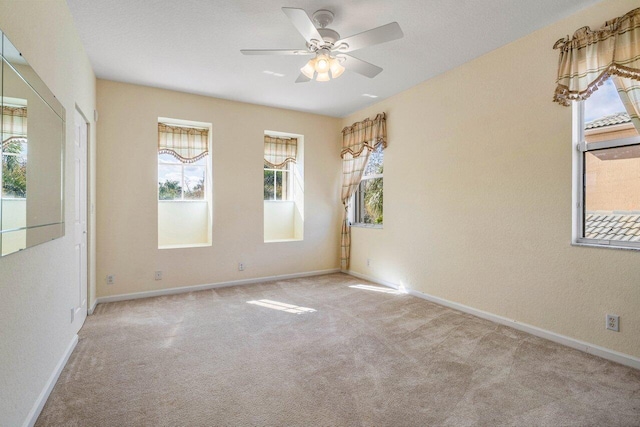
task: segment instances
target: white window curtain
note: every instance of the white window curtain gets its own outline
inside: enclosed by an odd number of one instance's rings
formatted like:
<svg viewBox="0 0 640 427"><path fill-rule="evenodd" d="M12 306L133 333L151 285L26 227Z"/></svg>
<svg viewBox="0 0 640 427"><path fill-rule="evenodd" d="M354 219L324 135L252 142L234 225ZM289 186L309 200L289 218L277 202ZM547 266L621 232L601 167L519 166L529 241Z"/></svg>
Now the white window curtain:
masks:
<svg viewBox="0 0 640 427"><path fill-rule="evenodd" d="M266 165L271 168L278 169L284 169L290 163L296 163L297 151L297 138L284 138L265 135L264 140L264 160Z"/></svg>
<svg viewBox="0 0 640 427"><path fill-rule="evenodd" d="M385 113L380 113L373 120L367 119L342 129L343 141L341 155L343 162L343 173L341 193L341 198L344 208L344 214L341 231L341 266L344 270L349 268L350 260L350 236L351 226L349 222L349 208L351 198L359 185L371 151L375 150L380 144L385 149L387 145L386 132L386 117Z"/></svg>
<svg viewBox="0 0 640 427"><path fill-rule="evenodd" d="M158 123L158 150L159 154L168 154L172 155L184 163L193 163L205 157L208 153L208 129L168 125L163 123Z"/></svg>

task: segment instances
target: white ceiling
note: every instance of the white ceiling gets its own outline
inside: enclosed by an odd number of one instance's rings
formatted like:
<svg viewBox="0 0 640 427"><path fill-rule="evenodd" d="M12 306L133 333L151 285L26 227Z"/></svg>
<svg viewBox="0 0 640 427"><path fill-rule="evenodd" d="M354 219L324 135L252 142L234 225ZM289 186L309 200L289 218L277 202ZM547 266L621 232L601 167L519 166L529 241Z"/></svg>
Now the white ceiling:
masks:
<svg viewBox="0 0 640 427"><path fill-rule="evenodd" d="M98 78L169 89L221 98L340 117L344 116L411 87L593 4L599 0L228 0L67 0L86 51ZM304 49L305 41L281 10L283 6L302 8L310 15L319 8L334 11L335 21L329 26L345 37L397 20L405 34L404 38L353 52L354 56L382 67L384 71L372 79L347 71L338 79L328 82L294 83L306 58L294 56L243 56L239 49ZM285 75L280 77L264 73L265 70ZM377 94L377 99L367 98L363 94Z"/></svg>

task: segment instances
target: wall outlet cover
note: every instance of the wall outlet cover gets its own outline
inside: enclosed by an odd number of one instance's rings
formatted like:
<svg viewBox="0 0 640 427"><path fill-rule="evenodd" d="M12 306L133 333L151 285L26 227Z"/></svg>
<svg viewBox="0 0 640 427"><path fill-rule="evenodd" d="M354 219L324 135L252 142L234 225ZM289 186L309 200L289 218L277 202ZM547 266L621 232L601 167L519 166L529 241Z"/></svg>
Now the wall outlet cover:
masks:
<svg viewBox="0 0 640 427"><path fill-rule="evenodd" d="M606 317L606 329L611 330L617 332L619 332L619 317L618 315L608 314Z"/></svg>

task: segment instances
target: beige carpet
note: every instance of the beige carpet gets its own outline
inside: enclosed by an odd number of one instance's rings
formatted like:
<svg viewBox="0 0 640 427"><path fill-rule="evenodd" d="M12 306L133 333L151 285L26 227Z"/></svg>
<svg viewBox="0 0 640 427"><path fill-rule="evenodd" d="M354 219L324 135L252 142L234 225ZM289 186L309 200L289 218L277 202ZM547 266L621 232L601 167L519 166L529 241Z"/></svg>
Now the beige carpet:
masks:
<svg viewBox="0 0 640 427"><path fill-rule="evenodd" d="M640 426L640 372L517 331L410 296L400 294L346 275L331 275L99 305L80 332L80 340L38 420L37 426L484 426Z"/></svg>

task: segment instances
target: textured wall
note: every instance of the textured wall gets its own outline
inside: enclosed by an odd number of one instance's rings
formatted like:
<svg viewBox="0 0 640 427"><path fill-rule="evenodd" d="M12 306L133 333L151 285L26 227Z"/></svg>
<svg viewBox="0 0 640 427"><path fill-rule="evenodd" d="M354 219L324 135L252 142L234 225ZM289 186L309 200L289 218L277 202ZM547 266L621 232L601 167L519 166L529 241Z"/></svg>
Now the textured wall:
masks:
<svg viewBox="0 0 640 427"><path fill-rule="evenodd" d="M571 246L571 198L572 178L571 109L551 103L557 66L557 52L551 49L556 40L587 24L596 29L606 21L640 5L637 1L613 0L604 2L532 34L342 120L345 125L382 111L388 114L389 146L385 153L385 229L353 228L351 270L409 287L430 294L640 358L640 252ZM606 312L621 315L621 331L617 333L604 330ZM371 267L366 266L366 258L372 259Z"/></svg>
<svg viewBox="0 0 640 427"><path fill-rule="evenodd" d="M67 116L66 131L65 220L67 224L67 233L65 237L16 253L0 259L0 420L0 425L15 426L22 424L80 326L70 324L70 310L78 299L74 255L73 236L69 231L72 220L74 201L73 143L74 109L78 106L91 118L95 105L95 77L76 33L71 15L64 1L25 1L1 0L0 5L0 27L20 50L36 71L65 107ZM89 137L92 144L95 140L93 132Z"/></svg>
<svg viewBox="0 0 640 427"><path fill-rule="evenodd" d="M98 131L98 249L98 296L106 296L176 287L337 268L339 260L340 119L138 86L98 80L98 109L100 116ZM157 248L158 205L157 200L157 117L164 117L212 123L213 199L213 238L212 247L163 250ZM263 138L265 130L302 134L305 142L305 226L304 241L264 244L263 217ZM104 279L107 274L116 274L116 284L107 286ZM155 270L163 271L163 281L154 281ZM246 263L246 271L238 272L238 262Z"/></svg>

